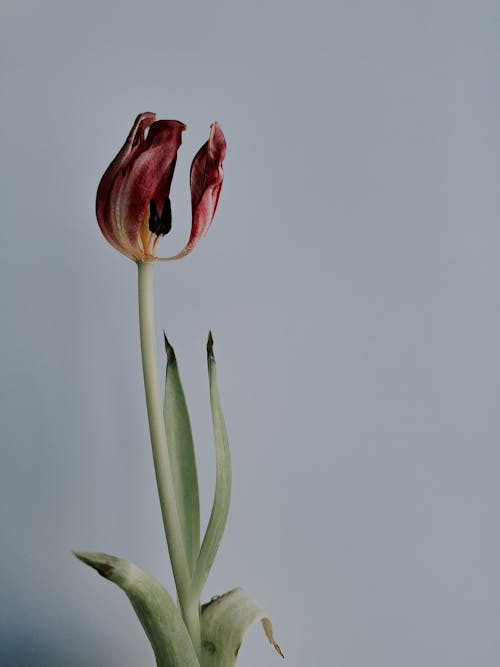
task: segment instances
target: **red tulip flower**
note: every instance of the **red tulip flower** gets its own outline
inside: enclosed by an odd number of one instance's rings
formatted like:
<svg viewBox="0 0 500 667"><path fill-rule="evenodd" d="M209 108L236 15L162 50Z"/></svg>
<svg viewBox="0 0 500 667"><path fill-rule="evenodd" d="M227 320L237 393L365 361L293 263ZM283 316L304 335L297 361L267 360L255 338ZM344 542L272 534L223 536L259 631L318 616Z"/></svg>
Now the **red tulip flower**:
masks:
<svg viewBox="0 0 500 667"><path fill-rule="evenodd" d="M155 114L146 112L138 116L123 146L102 177L97 191L96 214L103 235L115 249L136 262L138 273L137 288L140 344L146 404L158 497L176 594L177 604L161 583L129 561L102 553L74 552L79 559L122 588L131 602L150 641L158 666L177 665L197 667L215 662L219 665L234 665L243 637L250 625L260 620L267 638L279 654L284 657L273 636L271 621L260 605L241 588L236 588L201 605L202 592L222 539L228 515L231 491L231 468L228 437L218 391L212 334L207 340L207 359L216 465L214 497L209 521L202 536L200 522L200 504L196 459L188 411L174 351L165 337L167 360L163 398L159 378L154 311L154 261L162 259L177 259L189 254L207 231L215 215L223 179L222 166L226 151L224 135L216 123L211 126L209 137L193 159L190 172L192 227L186 246L175 255L165 258L157 257L158 240L170 231L172 224L170 187L185 124L175 120L156 120Z"/></svg>
<svg viewBox="0 0 500 667"><path fill-rule="evenodd" d="M97 191L96 214L101 231L110 244L123 254L136 261L151 261L161 259L155 255L160 238L170 231L172 222L171 207L169 194L178 151L182 140L182 133L187 127L177 120L155 120L155 114L146 112L137 117L123 146L102 177ZM186 255L192 250L207 231L215 215L223 179L222 165L226 151L226 143L222 130L215 122L211 127L208 141L200 148L191 165L190 178L192 209L192 227L188 243L178 254L165 259L177 259Z"/></svg>

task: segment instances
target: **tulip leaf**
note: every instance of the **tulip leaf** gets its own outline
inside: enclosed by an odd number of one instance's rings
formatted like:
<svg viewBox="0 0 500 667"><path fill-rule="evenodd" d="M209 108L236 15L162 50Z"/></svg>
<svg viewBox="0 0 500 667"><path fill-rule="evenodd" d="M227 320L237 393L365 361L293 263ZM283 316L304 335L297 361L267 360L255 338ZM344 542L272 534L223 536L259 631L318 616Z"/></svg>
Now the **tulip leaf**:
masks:
<svg viewBox="0 0 500 667"><path fill-rule="evenodd" d="M216 458L216 470L215 489L212 510L196 564L193 582L193 591L199 596L205 583L213 563L223 535L229 510L231 487L231 468L228 438L220 401L217 379L212 334L209 333L207 345L207 356L211 406Z"/></svg>
<svg viewBox="0 0 500 667"><path fill-rule="evenodd" d="M163 413L164 417L169 458L171 467L183 540L191 574L193 573L200 546L200 516L197 472L193 440L188 410L174 350L165 336L165 345L167 356L167 364Z"/></svg>
<svg viewBox="0 0 500 667"><path fill-rule="evenodd" d="M153 577L129 561L102 553L74 552L76 557L93 568L104 577L118 585L128 597L151 643L156 659L157 667L200 667L194 648L178 608L164 587Z"/></svg>
<svg viewBox="0 0 500 667"><path fill-rule="evenodd" d="M280 656L284 657L279 646L274 640L272 624L266 613L258 603L241 588L236 588L220 596L215 597L207 604L202 606L201 621L202 647L202 667L233 667L236 663L237 656L244 636L249 628L257 621L261 621L265 633L268 639Z"/></svg>

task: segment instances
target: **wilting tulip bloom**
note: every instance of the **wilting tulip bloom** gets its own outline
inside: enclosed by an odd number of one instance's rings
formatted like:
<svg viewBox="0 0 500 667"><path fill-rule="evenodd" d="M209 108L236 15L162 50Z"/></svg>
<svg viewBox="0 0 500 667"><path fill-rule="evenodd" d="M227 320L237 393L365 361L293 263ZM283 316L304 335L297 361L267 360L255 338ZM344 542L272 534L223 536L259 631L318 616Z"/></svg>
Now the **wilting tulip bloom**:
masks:
<svg viewBox="0 0 500 667"><path fill-rule="evenodd" d="M97 191L96 214L101 231L110 244L123 254L136 261L150 261L161 259L156 254L159 239L170 231L172 222L171 206L169 194L178 151L182 140L182 133L186 128L184 124L175 120L155 120L155 114L147 112L139 115L135 121L125 143L102 177ZM190 176L192 211L192 227L188 243L178 254L165 259L177 259L188 254L208 230L215 214L223 179L222 165L226 150L226 143L221 128L215 123L211 126L209 138L196 155L191 166Z"/></svg>

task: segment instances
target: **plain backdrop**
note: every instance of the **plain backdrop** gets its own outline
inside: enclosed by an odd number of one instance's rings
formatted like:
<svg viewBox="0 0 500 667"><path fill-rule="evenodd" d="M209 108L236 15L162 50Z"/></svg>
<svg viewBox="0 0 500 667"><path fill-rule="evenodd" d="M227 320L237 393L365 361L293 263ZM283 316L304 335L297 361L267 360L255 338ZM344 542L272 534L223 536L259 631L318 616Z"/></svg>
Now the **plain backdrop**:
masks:
<svg viewBox="0 0 500 667"><path fill-rule="evenodd" d="M137 113L148 110L187 123L172 189L174 228L159 247L168 256L182 247L190 231L188 165L217 119L229 142L224 185L216 219L206 239L189 258L155 268L158 337L164 327L176 350L193 421L205 522L212 498L214 464L204 346L209 328L214 332L221 394L230 436L234 474L233 499L225 538L205 591L205 598L242 585L268 609L289 667L497 667L500 660L500 299L500 131L500 5L492 0L231 0L125 1L3 0L0 9L1 372L0 559L0 665L7 667L117 667L155 664L148 642L124 594L73 558L71 549L104 551L132 559L172 588L152 470L139 358L135 266L104 242L94 218L94 196L99 178L121 145ZM257 626L242 645L239 667L281 665Z"/></svg>

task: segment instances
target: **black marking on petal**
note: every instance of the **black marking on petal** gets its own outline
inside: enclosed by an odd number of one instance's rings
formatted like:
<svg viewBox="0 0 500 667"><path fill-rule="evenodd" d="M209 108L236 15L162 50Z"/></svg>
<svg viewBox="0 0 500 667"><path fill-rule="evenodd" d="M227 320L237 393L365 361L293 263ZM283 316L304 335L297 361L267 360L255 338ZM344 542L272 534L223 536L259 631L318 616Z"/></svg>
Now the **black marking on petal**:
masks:
<svg viewBox="0 0 500 667"><path fill-rule="evenodd" d="M156 203L152 198L150 202L149 228L150 232L158 236L167 234L171 230L172 224L171 202L168 196L164 200L162 211L160 216L157 208Z"/></svg>

